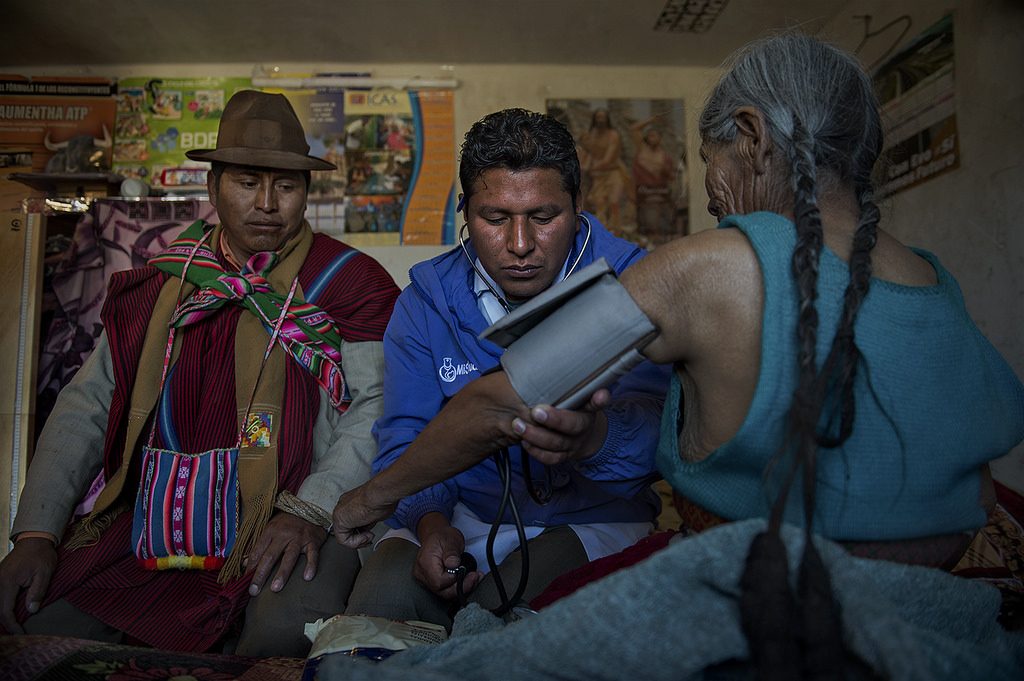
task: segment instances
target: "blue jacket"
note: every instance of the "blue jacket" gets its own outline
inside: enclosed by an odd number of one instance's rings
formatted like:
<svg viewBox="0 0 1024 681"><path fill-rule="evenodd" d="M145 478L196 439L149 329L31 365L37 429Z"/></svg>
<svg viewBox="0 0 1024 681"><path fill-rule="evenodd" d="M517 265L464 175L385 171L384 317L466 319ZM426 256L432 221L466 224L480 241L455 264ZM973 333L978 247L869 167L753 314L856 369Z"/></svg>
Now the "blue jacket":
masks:
<svg viewBox="0 0 1024 681"><path fill-rule="evenodd" d="M375 474L395 461L449 399L466 384L499 364L502 348L477 336L490 325L480 311L473 289L474 270L460 246L410 269L411 283L399 297L385 336L384 413L374 426L379 452L373 466ZM519 446L510 448L513 471L512 487L524 524L536 526L596 523L653 521L661 505L649 486L657 477L655 459L660 417L670 369L644 362L612 387L613 402L605 409L609 431L603 448L587 460L552 467L553 499L542 507L531 500L525 487ZM460 501L487 523L493 520L501 500L502 487L496 465L491 457L457 476L401 501L389 523L415 531L422 515L437 510L450 520L455 504ZM602 256L619 272L646 255L642 249L611 234L589 213L593 233L577 267L582 268ZM579 229L569 258L572 263L585 243L586 227ZM531 474L535 482L547 480L542 465L530 458ZM511 515L506 511L505 522L511 522Z"/></svg>

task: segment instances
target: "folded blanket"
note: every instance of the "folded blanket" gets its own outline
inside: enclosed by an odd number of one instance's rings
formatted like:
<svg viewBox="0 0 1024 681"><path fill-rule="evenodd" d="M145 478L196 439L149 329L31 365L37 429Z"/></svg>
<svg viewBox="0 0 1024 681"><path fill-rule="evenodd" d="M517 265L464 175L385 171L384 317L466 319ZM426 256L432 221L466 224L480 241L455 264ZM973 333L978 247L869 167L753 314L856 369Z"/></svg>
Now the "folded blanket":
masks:
<svg viewBox="0 0 1024 681"><path fill-rule="evenodd" d="M673 680L699 678L708 670L718 678L749 678L748 651L737 613L738 581L751 538L765 526L763 521L753 520L725 525L673 543L646 560L589 585L535 615L508 625L472 605L457 616L451 639L442 645L407 650L374 664L340 655L320 661L316 679L386 680L391 679L584 679L588 680L636 678ZM871 673L887 679L1024 679L1024 643L1019 635L1004 631L996 622L1000 599L996 589L933 569L855 558L830 541L815 540L831 574L834 591L841 608L846 648L860 661L852 677ZM786 526L783 533L792 566L798 565L803 541L802 531Z"/></svg>

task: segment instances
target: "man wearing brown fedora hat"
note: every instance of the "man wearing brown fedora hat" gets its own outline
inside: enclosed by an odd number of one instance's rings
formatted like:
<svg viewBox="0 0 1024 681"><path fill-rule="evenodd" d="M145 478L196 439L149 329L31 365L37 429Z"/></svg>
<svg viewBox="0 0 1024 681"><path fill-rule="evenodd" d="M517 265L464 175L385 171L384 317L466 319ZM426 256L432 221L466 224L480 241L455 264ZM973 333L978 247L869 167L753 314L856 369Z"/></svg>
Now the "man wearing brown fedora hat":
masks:
<svg viewBox="0 0 1024 681"><path fill-rule="evenodd" d="M189 151L188 158L212 163L207 186L220 224L196 222L146 267L113 275L102 316L105 330L93 354L61 395L40 438L28 475L14 527L15 547L0 565L0 625L9 632L56 634L198 651L228 647L246 655L305 655L304 623L342 611L360 563L357 553L327 539L330 510L340 494L368 478L375 447L370 427L381 411L382 337L399 289L372 258L313 230L303 218L311 171L335 168L311 154L300 122L285 96L247 90L235 94L225 106L215 148ZM84 498L85 517L72 511Z"/></svg>

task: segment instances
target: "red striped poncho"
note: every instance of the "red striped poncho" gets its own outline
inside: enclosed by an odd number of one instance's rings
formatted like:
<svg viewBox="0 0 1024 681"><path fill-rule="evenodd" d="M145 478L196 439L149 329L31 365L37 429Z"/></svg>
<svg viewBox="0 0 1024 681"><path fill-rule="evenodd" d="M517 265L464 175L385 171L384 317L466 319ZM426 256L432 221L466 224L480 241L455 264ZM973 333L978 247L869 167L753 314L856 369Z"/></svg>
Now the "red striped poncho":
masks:
<svg viewBox="0 0 1024 681"><path fill-rule="evenodd" d="M132 514L121 512L95 545L69 551L58 547L58 566L42 606L61 598L127 634L131 640L166 649L203 652L218 642L238 619L248 600L248 574L219 586L216 571L149 571L137 563L130 544ZM181 353L166 384L177 438L184 452L234 446L237 438L234 366L234 331L243 308L230 305L211 317L179 331ZM392 279L374 259L318 233L299 273L299 284L312 300L335 320L344 341L381 341L398 292ZM120 465L132 387L151 311L167 275L149 267L114 274L102 316L111 349L115 386L109 412L103 465L108 478ZM315 379L295 361L287 361L277 489L295 492L311 471L313 428L321 399ZM123 498L133 501L139 474L130 470ZM27 617L23 602L19 604L19 622ZM158 431L155 445L164 446L162 434Z"/></svg>

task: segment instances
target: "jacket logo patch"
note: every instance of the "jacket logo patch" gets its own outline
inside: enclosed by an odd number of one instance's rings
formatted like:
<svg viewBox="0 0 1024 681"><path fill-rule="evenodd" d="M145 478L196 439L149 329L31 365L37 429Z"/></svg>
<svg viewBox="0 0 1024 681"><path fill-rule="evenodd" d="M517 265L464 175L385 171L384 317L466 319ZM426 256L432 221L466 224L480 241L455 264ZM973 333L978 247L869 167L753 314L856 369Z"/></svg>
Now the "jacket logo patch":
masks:
<svg viewBox="0 0 1024 681"><path fill-rule="evenodd" d="M468 375L472 372L479 371L475 364L468 362L457 365L453 365L451 357L445 357L442 364L438 370L438 374L442 381L449 383L454 382L458 376Z"/></svg>

